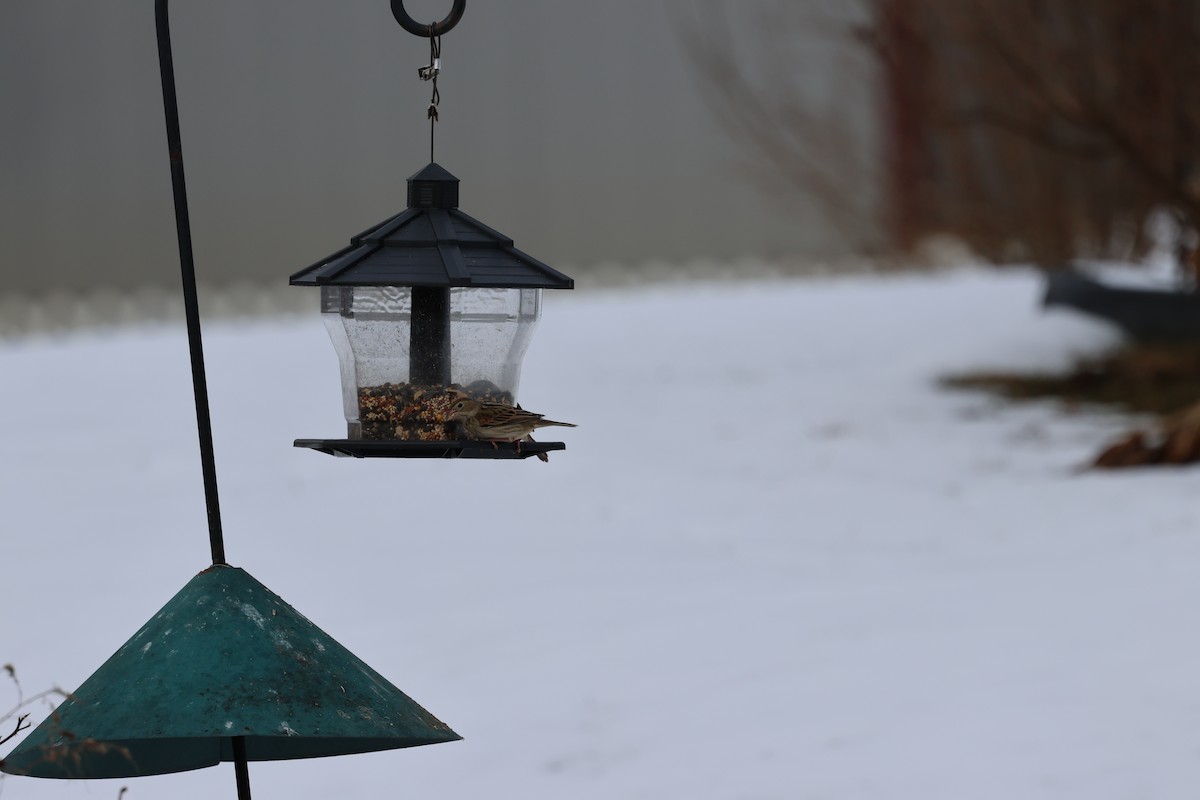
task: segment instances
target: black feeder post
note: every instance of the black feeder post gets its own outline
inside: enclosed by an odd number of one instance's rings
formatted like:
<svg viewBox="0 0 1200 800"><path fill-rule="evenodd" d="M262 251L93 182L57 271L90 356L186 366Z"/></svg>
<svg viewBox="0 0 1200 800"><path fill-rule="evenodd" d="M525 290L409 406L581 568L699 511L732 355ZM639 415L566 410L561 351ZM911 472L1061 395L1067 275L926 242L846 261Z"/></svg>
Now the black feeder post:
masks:
<svg viewBox="0 0 1200 800"><path fill-rule="evenodd" d="M412 320L409 344L412 380L416 384L445 386L451 384L450 290L448 286L413 286L412 291ZM423 178L420 173L410 178L408 184L408 208L456 208L458 203L458 180L442 169L442 175L433 170L426 170L427 174Z"/></svg>
<svg viewBox="0 0 1200 800"><path fill-rule="evenodd" d="M443 287L412 287L412 319L410 335L411 373L413 382L418 384L447 386L451 383L450 374L451 347L450 330L450 289Z"/></svg>

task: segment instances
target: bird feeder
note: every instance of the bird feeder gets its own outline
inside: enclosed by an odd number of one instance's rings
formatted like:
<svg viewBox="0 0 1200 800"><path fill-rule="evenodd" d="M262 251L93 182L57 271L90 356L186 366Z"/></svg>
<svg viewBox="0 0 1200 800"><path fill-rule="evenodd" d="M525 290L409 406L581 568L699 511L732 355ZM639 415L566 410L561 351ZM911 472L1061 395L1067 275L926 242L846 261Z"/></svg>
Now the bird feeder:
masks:
<svg viewBox="0 0 1200 800"><path fill-rule="evenodd" d="M512 246L514 241L458 209L459 180L438 164L432 163L408 178L408 208L351 239L350 245L290 277L291 285L321 287L321 313L339 359L347 440L296 440L296 445L343 456L518 458L564 448L563 443L547 442L496 445L462 440L454 424L446 422L446 411L461 394L487 402L516 405L523 358L540 315L542 289L573 289L573 280Z"/></svg>
<svg viewBox="0 0 1200 800"><path fill-rule="evenodd" d="M540 315L542 289L572 289L574 280L515 248L512 239L459 210L459 180L434 161L434 134L438 117L441 35L451 29L462 16L466 0L457 0L445 20L427 26L414 21L404 9L403 0L390 0L394 17L405 30L430 40L430 63L418 69L419 78L433 83L427 114L430 124L430 164L408 178L406 209L352 238L349 245L290 277L291 285L319 287L321 313L339 360L347 439L297 439L294 445L342 456L520 458L566 448L558 442L477 441L454 419L450 409L465 397L507 414L516 406L522 361Z"/></svg>

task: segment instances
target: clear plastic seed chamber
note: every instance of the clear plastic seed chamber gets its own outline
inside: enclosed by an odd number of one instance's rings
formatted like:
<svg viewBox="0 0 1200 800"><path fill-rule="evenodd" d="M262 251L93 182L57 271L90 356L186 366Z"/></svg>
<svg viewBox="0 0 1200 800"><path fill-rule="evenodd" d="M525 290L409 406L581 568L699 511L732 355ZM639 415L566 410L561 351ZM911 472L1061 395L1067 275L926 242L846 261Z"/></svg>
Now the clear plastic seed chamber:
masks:
<svg viewBox="0 0 1200 800"><path fill-rule="evenodd" d="M454 399L464 394L478 400L514 405L517 401L522 363L541 310L541 289L405 287L396 286L334 287L321 288L322 317L339 359L347 436L352 439L419 441L437 441L457 438L458 432L446 426L445 413Z"/></svg>

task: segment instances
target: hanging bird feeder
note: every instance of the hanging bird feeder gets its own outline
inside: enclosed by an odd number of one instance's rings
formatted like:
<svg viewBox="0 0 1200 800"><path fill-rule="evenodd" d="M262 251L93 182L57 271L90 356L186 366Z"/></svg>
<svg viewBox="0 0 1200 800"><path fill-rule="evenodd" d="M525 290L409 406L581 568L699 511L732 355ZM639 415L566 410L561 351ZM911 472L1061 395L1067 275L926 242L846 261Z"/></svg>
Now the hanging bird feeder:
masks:
<svg viewBox="0 0 1200 800"><path fill-rule="evenodd" d="M566 448L561 442L481 442L451 418L451 409L460 397L508 407L516 407L522 361L540 315L542 289L572 289L574 280L515 248L512 239L459 210L459 180L433 160L433 134L437 118L440 36L458 21L454 14L435 26L419 26L404 12L402 0L392 0L393 13L406 30L431 39L431 62L419 70L421 79L433 81L433 96L428 111L430 123L430 164L408 178L406 210L351 238L350 245L290 277L291 285L319 287L321 312L339 360L347 439L297 439L294 445L332 454L364 457L521 458Z"/></svg>
<svg viewBox="0 0 1200 800"><path fill-rule="evenodd" d="M351 245L291 277L291 285L321 287L321 312L339 359L348 438L343 440L298 440L295 445L346 456L518 458L564 448L563 443L547 442L493 445L464 439L447 414L458 396L507 405L516 404L523 358L540 315L542 289L573 289L572 279L514 248L513 241L458 209L459 180L434 162L408 178L408 209L351 239Z"/></svg>

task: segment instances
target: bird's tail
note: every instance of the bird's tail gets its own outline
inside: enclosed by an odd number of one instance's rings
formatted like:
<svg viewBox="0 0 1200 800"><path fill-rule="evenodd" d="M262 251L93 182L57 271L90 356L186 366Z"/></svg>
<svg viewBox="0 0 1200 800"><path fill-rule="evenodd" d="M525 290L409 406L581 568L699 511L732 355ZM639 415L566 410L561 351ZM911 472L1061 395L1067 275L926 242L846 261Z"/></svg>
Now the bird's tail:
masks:
<svg viewBox="0 0 1200 800"><path fill-rule="evenodd" d="M544 452L539 452L535 454L538 459L544 463L548 463L548 454ZM524 437L524 441L532 443L535 441L531 435L527 435Z"/></svg>

